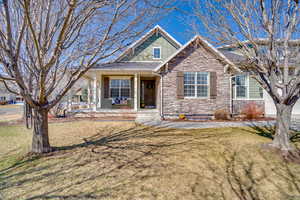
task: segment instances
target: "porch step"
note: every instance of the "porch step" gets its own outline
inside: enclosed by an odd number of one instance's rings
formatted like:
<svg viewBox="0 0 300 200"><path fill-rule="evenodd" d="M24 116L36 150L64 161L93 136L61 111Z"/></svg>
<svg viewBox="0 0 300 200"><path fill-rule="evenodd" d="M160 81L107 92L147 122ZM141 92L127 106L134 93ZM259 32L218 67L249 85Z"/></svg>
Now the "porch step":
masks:
<svg viewBox="0 0 300 200"><path fill-rule="evenodd" d="M138 123L147 124L151 123L149 124L156 124L161 122L162 120L160 115L159 112L138 112L135 120Z"/></svg>

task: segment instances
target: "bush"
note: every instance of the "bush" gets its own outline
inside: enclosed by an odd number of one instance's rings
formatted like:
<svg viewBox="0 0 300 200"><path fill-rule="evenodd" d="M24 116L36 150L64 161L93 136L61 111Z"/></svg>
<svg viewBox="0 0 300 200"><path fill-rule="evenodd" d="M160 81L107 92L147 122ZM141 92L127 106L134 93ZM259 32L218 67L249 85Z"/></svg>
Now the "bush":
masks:
<svg viewBox="0 0 300 200"><path fill-rule="evenodd" d="M9 103L6 101L0 101L0 105L5 105Z"/></svg>
<svg viewBox="0 0 300 200"><path fill-rule="evenodd" d="M224 109L219 109L221 110L217 110L214 112L214 116L216 120L229 120L230 118L230 112L229 114L228 110Z"/></svg>
<svg viewBox="0 0 300 200"><path fill-rule="evenodd" d="M185 120L186 118L185 114L179 114L179 119L181 120Z"/></svg>
<svg viewBox="0 0 300 200"><path fill-rule="evenodd" d="M258 119L262 117L264 113L262 108L255 103L253 102L251 103L249 103L244 106L241 112L242 115L244 115L244 118L249 120Z"/></svg>

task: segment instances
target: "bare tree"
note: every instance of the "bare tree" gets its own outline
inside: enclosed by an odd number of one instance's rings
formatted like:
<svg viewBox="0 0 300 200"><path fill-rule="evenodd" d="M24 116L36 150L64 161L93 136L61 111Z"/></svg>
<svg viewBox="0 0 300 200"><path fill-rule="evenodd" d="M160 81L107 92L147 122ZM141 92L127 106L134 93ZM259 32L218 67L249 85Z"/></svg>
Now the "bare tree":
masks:
<svg viewBox="0 0 300 200"><path fill-rule="evenodd" d="M161 16L158 12L160 7L168 7L168 1L151 1L151 5L145 0L12 0L3 0L0 6L0 78L10 92L22 96L33 109L33 118L34 124L33 129L32 152L37 153L43 153L51 151L48 134L48 113L66 94L75 83L91 68L97 64L106 62L148 28L157 19Z"/></svg>
<svg viewBox="0 0 300 200"><path fill-rule="evenodd" d="M228 47L236 48L238 53L244 58L235 66L236 72L247 72L251 74L268 93L273 100L277 110L277 115L276 132L271 146L278 148L284 152L288 152L294 150L289 140L289 135L291 120L291 113L294 105L300 97L299 54L299 48L300 44L299 35L299 23L300 17L299 6L299 2L295 0L221 0L197 0L192 3L193 9L193 16L198 19L198 25L205 28L205 35L211 41L218 45L228 45Z"/></svg>

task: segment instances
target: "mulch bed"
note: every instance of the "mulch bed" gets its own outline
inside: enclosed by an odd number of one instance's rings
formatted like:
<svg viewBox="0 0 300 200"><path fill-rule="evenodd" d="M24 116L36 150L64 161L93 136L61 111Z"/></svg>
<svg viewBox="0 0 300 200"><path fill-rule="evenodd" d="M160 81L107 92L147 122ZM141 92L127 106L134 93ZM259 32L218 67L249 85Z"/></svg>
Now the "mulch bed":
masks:
<svg viewBox="0 0 300 200"><path fill-rule="evenodd" d="M262 118L253 119L251 120L243 118L233 118L229 120L224 120L208 119L177 119L170 119L164 121L179 122L206 122L204 123L211 122L259 122L268 121L272 121L276 120L275 118L267 117L260 117Z"/></svg>

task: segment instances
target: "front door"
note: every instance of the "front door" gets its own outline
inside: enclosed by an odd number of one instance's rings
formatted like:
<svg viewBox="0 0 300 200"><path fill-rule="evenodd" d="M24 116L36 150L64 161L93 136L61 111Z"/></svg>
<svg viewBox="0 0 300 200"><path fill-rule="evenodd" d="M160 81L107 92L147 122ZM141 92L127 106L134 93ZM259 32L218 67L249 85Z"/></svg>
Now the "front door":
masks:
<svg viewBox="0 0 300 200"><path fill-rule="evenodd" d="M155 85L155 80L142 80L141 83L141 108L152 109L156 108L156 104Z"/></svg>

